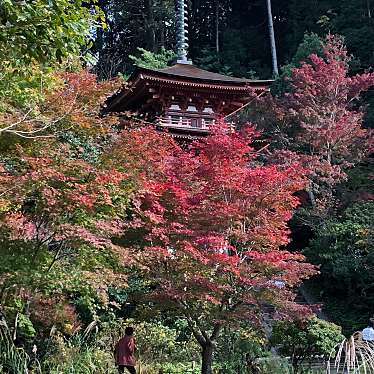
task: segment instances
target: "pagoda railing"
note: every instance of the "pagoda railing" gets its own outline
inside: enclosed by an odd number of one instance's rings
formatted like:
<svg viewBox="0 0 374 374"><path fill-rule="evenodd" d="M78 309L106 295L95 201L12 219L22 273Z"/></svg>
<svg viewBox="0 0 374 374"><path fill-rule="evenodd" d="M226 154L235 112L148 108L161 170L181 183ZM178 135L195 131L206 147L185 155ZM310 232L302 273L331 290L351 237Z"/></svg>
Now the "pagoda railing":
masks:
<svg viewBox="0 0 374 374"><path fill-rule="evenodd" d="M160 126L168 128L172 128L193 131L202 131L206 132L210 130L210 126L214 124L214 120L210 119L206 119L199 117L188 117L166 116L159 119L157 123Z"/></svg>

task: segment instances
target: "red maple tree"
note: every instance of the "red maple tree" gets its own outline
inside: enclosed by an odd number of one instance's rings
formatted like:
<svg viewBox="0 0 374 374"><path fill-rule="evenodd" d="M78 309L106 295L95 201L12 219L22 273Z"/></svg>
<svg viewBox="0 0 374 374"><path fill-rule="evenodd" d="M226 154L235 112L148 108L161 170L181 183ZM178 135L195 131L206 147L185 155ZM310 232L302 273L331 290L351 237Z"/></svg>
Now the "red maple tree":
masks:
<svg viewBox="0 0 374 374"><path fill-rule="evenodd" d="M299 202L294 193L305 187L304 168L291 157L284 163L264 164L258 154L250 145L258 135L253 127L247 127L240 133L232 132L222 123L213 134L196 142L188 149L181 148L169 135L149 128L127 130L120 134L107 135L105 144L100 144L100 161L90 162L72 152L70 145L53 138L47 138L34 148L18 149L13 156L20 163L11 170L7 161L3 162L1 178L1 223L12 239L27 241L34 252L32 258L43 248L49 261L41 265L47 274L61 258L66 245L74 254L87 246L94 249L110 249L121 264L135 260L154 287L154 296L164 308L171 307L185 318L202 349L202 374L211 373L213 352L219 336L224 327L242 320L260 323L263 307L272 304L277 318L303 314L307 311L295 303L293 288L314 272L314 267L305 263L303 255L287 252L283 248L290 241L287 223ZM87 93L76 96L81 102L82 113L78 107L63 118L79 125L77 131L82 132L91 115L110 130L110 123L96 115L98 109L92 109ZM101 286L117 277L111 269L87 266L86 276ZM78 92L73 80L54 98L65 103ZM114 236L126 239L129 230L136 233L134 241L114 240ZM87 77L91 88L96 88L91 76Z"/></svg>
<svg viewBox="0 0 374 374"><path fill-rule="evenodd" d="M315 55L309 56L310 63L305 63L299 68L295 68L292 72L291 80L292 92L286 95L285 99L291 116L298 121L300 128L297 138L300 143L308 148L311 156L317 155L321 162L331 168L338 167L341 173L347 167L360 160L367 151L366 147L369 136L369 132L362 127L363 111L361 107L353 105L362 92L366 91L370 86L374 85L374 73L366 73L349 76L349 64L350 58L341 39L328 35L326 41L323 57ZM335 176L339 179L339 175Z"/></svg>
<svg viewBox="0 0 374 374"><path fill-rule="evenodd" d="M321 56L313 54L299 67L293 69L288 79L289 91L281 97L269 96L260 99L260 110L266 118L267 123L266 127L273 138L278 140L285 158L290 155L284 150L296 151L300 157L300 162L308 168L309 183L308 187L312 204L326 213L332 202L332 194L334 186L345 179L347 170L362 160L371 151L373 138L371 130L363 128L364 107L360 101L360 95L370 87L374 85L374 73L367 72L350 76L349 71L349 63L351 59L341 38L329 34L325 39L323 52Z"/></svg>
<svg viewBox="0 0 374 374"><path fill-rule="evenodd" d="M264 304L273 305L279 318L306 311L295 303L292 288L314 272L313 266L305 263L302 255L281 250L289 241L289 231L287 223L299 201L293 194L305 186L304 171L298 164L289 161L287 165L262 165L256 152L250 145L257 133L251 126L239 133L232 133L222 125L213 135L195 142L189 150L181 149L167 134L160 134L150 129L130 131L124 135L113 152L112 162L126 163L135 153L137 162L131 165L132 172L140 178L139 191L134 197L134 214L131 229L139 230L139 242L128 244L128 248L137 258L145 274L155 287L154 295L164 307L173 308L186 319L196 339L202 348L202 373L211 373L212 357L217 339L223 327L244 320L259 322Z"/></svg>

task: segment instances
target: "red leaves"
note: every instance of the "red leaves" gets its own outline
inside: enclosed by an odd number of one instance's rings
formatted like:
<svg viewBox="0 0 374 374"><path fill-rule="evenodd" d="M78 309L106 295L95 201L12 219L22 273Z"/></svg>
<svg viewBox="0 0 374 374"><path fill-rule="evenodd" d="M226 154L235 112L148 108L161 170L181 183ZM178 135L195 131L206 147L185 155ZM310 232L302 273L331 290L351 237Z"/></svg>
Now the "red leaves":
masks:
<svg viewBox="0 0 374 374"><path fill-rule="evenodd" d="M287 288L313 273L313 268L303 263L303 257L279 251L279 247L289 242L287 223L299 201L293 194L305 187L304 170L295 160L289 159L286 164L264 165L257 159L258 155L250 145L256 135L256 131L252 126L239 133L232 133L223 125L210 136L195 142L189 150L183 150L170 140L147 129L123 133L124 138L119 143L130 161L132 170L137 172L139 187L136 206L137 216L135 227L147 233L143 238L151 244L139 253L141 263L146 264L151 278L158 281L161 295L170 299L219 304L235 293L236 302L249 298L248 293L254 292L252 300L256 299L255 294L267 291L262 297L270 298L275 302L283 302L273 292L274 284L268 281L274 279L284 279ZM155 154L149 155L150 138L153 144L158 144ZM131 159L129 144L136 157ZM163 265L155 267L155 262Z"/></svg>
<svg viewBox="0 0 374 374"><path fill-rule="evenodd" d="M299 201L293 194L305 186L304 170L291 153L285 163L274 162L265 166L251 145L258 133L251 125L238 134L221 123L212 135L195 142L190 149L183 149L168 135L149 128L131 129L112 136L115 142L98 148L104 152L99 163L90 163L72 156L68 145L55 141L45 142L43 148L21 155L23 162L17 173L2 176L8 186L17 185L15 193L11 198L5 187L3 191L11 203L6 209L9 214L7 225L14 235L27 240L37 239L43 246L52 238L56 241L67 242L72 250L92 246L98 249L111 248L113 252L127 262L129 251L139 262L141 269L146 269L152 282L158 284L158 295L175 302L192 302L204 309L219 304L224 321L240 314L231 312L240 304L243 317L248 315L253 305L265 301L285 305L287 298L292 300L292 293L286 294L290 287L312 273L312 268L303 262L301 257L280 252L279 248L289 242L287 223ZM98 116L98 101L103 87L88 72L80 75L69 74L64 76L66 84L51 96L50 107L62 122L69 117L68 124L74 123L87 134L92 133L85 125L102 126L110 127L110 123ZM284 280L286 290L275 290L273 280ZM20 209L26 198L31 198L31 208ZM113 236L122 239L114 242ZM72 107L65 107L69 101Z"/></svg>
<svg viewBox="0 0 374 374"><path fill-rule="evenodd" d="M263 127L274 139L273 145L281 150L266 153L267 160L287 164L289 158L296 159L304 169L309 180L306 189L309 197L308 201L312 208L310 219L320 219L327 215L335 206L333 195L335 186L347 177L347 170L360 162L373 151L373 133L363 127L364 107L361 106L360 95L374 84L374 73L367 72L351 76L349 70L350 58L342 41L339 37L328 35L324 43L323 56L312 55L300 66L293 69L290 76L282 87L288 92L277 96L269 95L257 101L259 111L257 116Z"/></svg>
<svg viewBox="0 0 374 374"><path fill-rule="evenodd" d="M323 58L312 54L309 58L310 63L305 63L299 68L293 69L291 80L292 92L286 95L283 106L295 120L299 121L301 128L297 140L310 150L310 156L316 157L321 164L325 164L324 168L339 165L342 170L351 163L360 159L367 150L365 148L369 133L361 127L362 123L363 112L351 105L352 101L358 98L362 92L366 91L369 87L374 85L374 73L364 73L349 78L348 71L349 58L341 39L330 35L326 39Z"/></svg>
<svg viewBox="0 0 374 374"><path fill-rule="evenodd" d="M121 171L108 168L104 170L81 160L70 159L69 149L59 146L59 142L51 141L46 148L34 150L33 157L21 155L22 159L22 167L15 172L5 174L1 181L1 190L4 201L2 212L2 225L8 228L11 239L29 241L31 245L46 246L50 242L63 240L73 247L77 248L84 242L96 247L112 247L109 235L118 235L123 229L123 225L111 217L106 216L105 223L99 219L104 217L95 217L98 210L103 209L108 213L118 203L118 198L122 196L121 183L128 179L127 174Z"/></svg>
<svg viewBox="0 0 374 374"><path fill-rule="evenodd" d="M26 241L34 239L36 232L36 225L32 222L28 221L26 217L21 213L12 213L5 216L2 225L7 227L10 230L12 239L17 239L21 238Z"/></svg>

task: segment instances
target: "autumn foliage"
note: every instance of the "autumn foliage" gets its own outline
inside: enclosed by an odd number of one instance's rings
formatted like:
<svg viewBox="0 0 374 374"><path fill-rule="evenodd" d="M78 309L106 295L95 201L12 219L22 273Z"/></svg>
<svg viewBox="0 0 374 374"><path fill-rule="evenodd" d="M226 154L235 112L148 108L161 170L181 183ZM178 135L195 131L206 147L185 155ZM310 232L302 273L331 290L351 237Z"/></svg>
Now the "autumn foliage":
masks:
<svg viewBox="0 0 374 374"><path fill-rule="evenodd" d="M348 77L348 54L338 39L328 37L323 57L309 56L310 61L293 70L290 92L280 98L270 98L273 117L282 127L282 140L291 146L279 150L272 143L258 150L253 145L263 134L250 124L237 131L219 122L210 135L183 147L167 133L157 131L151 127L131 126L123 130L117 117L101 115L101 104L119 82L98 83L95 76L86 71L60 74L61 83L38 108L29 112L9 114L4 132L13 138L0 162L0 231L6 254L0 279L5 301L14 285L26 291L36 322L41 323L43 307L51 314L50 323L69 324L78 330L75 310L66 303L72 295L80 295L90 289L96 301L104 306L109 303L107 291L111 285L126 287L127 275L132 269L141 274L150 291L147 295L160 307L185 319L202 349L202 373L210 373L212 357L218 337L225 327L237 325L244 321L260 325L266 309L276 320L306 316L310 311L296 303L294 289L317 270L299 253L286 251L291 237L288 224L299 204L299 191L307 190L320 201L329 197L328 191L345 177L346 170L365 156L370 142L370 133L362 128L362 109L353 105L361 93L374 83L374 75L370 73ZM50 295L56 295L61 302L52 303ZM15 261L14 250L21 254Z"/></svg>
<svg viewBox="0 0 374 374"><path fill-rule="evenodd" d="M52 92L48 93L45 101L25 115L18 113L11 114L18 126L12 126L2 136L0 175L0 230L2 246L2 262L0 266L2 290L0 304L7 305L18 297L35 308L43 302L33 302L34 295L65 299L71 293L91 292L98 301L106 303L105 291L109 285L118 282L125 284L125 278L115 265L112 242L106 237L100 236L100 229L96 232L92 229L100 226L100 216L112 206L114 195L118 206L122 198L124 206L128 197L128 189L120 183L126 178L123 172L105 168L98 163L105 137L109 138L113 125L113 118L100 116L101 101L112 92L115 82L98 83L94 74L83 72L59 74L61 85ZM58 304L50 303L48 308L53 309ZM19 295L17 289L29 291Z"/></svg>
<svg viewBox="0 0 374 374"><path fill-rule="evenodd" d="M240 133L232 133L224 124L220 124L212 135L193 143L189 149L183 149L166 134L158 133L151 129L135 130L124 133L114 149L111 163L118 162L126 167L126 160L130 160L132 173L138 178L138 190L133 199L133 217L128 229L139 233L138 241L126 241L126 231L123 237L123 246L131 251L138 261L145 274L155 286L154 297L163 305L179 311L187 320L203 350L212 346L223 326L243 320L259 321L263 306L267 303L273 305L279 318L307 312L293 302L292 288L314 272L313 267L305 263L302 255L281 250L289 241L289 231L287 223L298 204L298 199L293 195L305 186L304 169L297 163L290 160L286 165L278 164L264 165L250 144L258 135L253 127L248 127Z"/></svg>
<svg viewBox="0 0 374 374"><path fill-rule="evenodd" d="M309 57L310 62L302 64L301 68L296 68L292 71L291 82L292 91L285 96L289 114L294 121L296 120L300 127L297 136L298 141L309 149L310 156L318 157L322 165L331 169L331 177L339 180L339 174L334 175L334 170L343 172L345 168L362 159L368 149L369 131L362 128L363 110L355 104L360 95L370 87L374 85L374 73L365 73L352 76L348 74L350 58L341 39L331 36L327 37L322 58L314 54ZM334 184L334 179L329 182Z"/></svg>
<svg viewBox="0 0 374 374"><path fill-rule="evenodd" d="M311 202L317 209L328 211L331 206L333 189L337 184L345 180L347 171L358 163L365 159L372 150L373 139L372 131L363 128L364 108L361 99L362 94L374 85L374 73L366 72L351 76L349 72L349 64L351 59L340 37L328 35L325 40L322 55L312 54L298 67L293 69L290 77L286 78L289 86L289 91L279 97L269 95L258 102L261 114L265 119L263 126L286 158L289 151L297 152L301 164L309 169L308 175L309 179L308 189Z"/></svg>
<svg viewBox="0 0 374 374"><path fill-rule="evenodd" d="M101 115L102 106L106 98L122 85L121 81L117 79L98 83L96 75L84 70L77 72L56 72L53 76L54 84L43 92L45 98L35 103L30 103L30 106L22 109L14 108L14 110L0 113L0 134L6 134L17 138L28 139L48 138L60 134L73 128L75 132L79 132L86 135L90 133L99 134L109 133L110 127L116 123L116 116L106 116L105 120Z"/></svg>
<svg viewBox="0 0 374 374"><path fill-rule="evenodd" d="M224 326L240 319L258 321L265 303L275 306L278 318L306 312L293 302L293 287L314 272L301 255L282 250L290 240L287 223L299 202L294 193L305 187L304 170L297 162L289 160L287 164L263 164L259 159L259 155L250 145L258 135L253 127L248 127L240 133L232 132L222 123L212 135L195 142L187 149L182 148L168 135L148 128L125 131L113 138L114 143L104 149L100 166L77 159L69 159L69 146L44 147L31 156L21 154L23 162L15 174L3 166L2 186L3 190L3 228L9 231L10 239L28 242L32 245L34 258L46 247L52 256L44 266L47 273L61 262L67 261L72 252L78 254L84 246L110 251L124 265L137 265L154 286L153 297L164 306L168 305L184 315L200 344L204 347L211 346ZM101 279L100 285L120 280L113 270L100 266L94 271L83 273L87 281ZM137 233L133 242L127 239L129 231ZM41 287L40 280L30 287ZM125 214L127 207L131 207L131 215Z"/></svg>

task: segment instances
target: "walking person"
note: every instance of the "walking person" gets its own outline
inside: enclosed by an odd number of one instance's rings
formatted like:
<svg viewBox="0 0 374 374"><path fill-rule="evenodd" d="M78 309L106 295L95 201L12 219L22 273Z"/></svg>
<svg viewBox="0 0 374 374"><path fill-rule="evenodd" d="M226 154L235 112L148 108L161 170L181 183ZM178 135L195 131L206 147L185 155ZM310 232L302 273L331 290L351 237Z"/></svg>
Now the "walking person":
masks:
<svg viewBox="0 0 374 374"><path fill-rule="evenodd" d="M365 341L370 342L374 342L374 323L372 319L370 319L368 323L368 325L362 332L362 339Z"/></svg>
<svg viewBox="0 0 374 374"><path fill-rule="evenodd" d="M118 368L119 373L125 373L125 368L131 374L136 374L136 368L135 370L136 361L134 356L135 350L135 340L133 335L134 331L133 327L127 327L125 330L125 336L120 339L117 343L115 347L114 353L115 361L116 365Z"/></svg>

